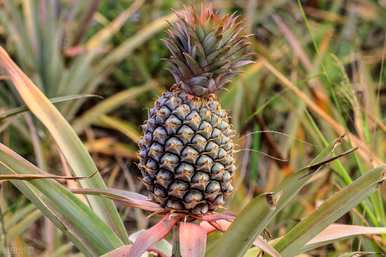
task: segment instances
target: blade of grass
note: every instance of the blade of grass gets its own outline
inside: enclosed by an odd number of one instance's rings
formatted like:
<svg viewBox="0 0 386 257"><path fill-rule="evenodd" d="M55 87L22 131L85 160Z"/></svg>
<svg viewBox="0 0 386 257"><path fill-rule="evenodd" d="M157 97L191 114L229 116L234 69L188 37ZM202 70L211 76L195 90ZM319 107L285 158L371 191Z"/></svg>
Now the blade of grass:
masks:
<svg viewBox="0 0 386 257"><path fill-rule="evenodd" d="M27 230L28 230L33 223L37 221L36 220L42 217L42 212L39 210L34 210L34 211L23 217L24 218L20 220L13 226L8 230L7 231L7 240L13 241L16 237L22 234Z"/></svg>
<svg viewBox="0 0 386 257"><path fill-rule="evenodd" d="M134 13L143 5L145 1L143 0L136 0L124 11L116 18L110 23L105 27L99 31L86 42L86 48L89 49L100 47L110 39L114 34L118 32L125 23L128 18Z"/></svg>
<svg viewBox="0 0 386 257"><path fill-rule="evenodd" d="M113 200L121 202L131 207L136 208L141 208L153 212L159 212L163 210L160 205L156 203L151 201L145 196L137 193L113 188L103 190L101 189L72 189L71 191L78 194L88 194L102 196L109 198Z"/></svg>
<svg viewBox="0 0 386 257"><path fill-rule="evenodd" d="M99 118L97 124L98 125L103 127L108 128L114 129L124 134L125 135L134 142L136 143L140 140L141 136L141 134L134 125L130 124L130 123L118 118L112 117L106 116L108 115L104 115L100 117Z"/></svg>
<svg viewBox="0 0 386 257"><path fill-rule="evenodd" d="M56 104L74 100L85 98L101 98L100 96L94 95L72 95L68 96L56 97L49 99L52 104ZM28 107L24 105L9 110L3 111L5 112L0 113L0 121L4 119L8 118L21 113L28 111Z"/></svg>
<svg viewBox="0 0 386 257"><path fill-rule="evenodd" d="M359 235L385 234L386 234L386 227L370 227L353 225L337 224L331 224L325 229L315 237L308 242L304 248L304 251L308 251L330 243L335 241L340 240Z"/></svg>
<svg viewBox="0 0 386 257"><path fill-rule="evenodd" d="M91 157L78 137L75 132L59 112L25 74L19 68L11 59L3 48L0 48L0 63L7 72L11 79L16 89L25 103L29 108L47 128L63 153L76 176L89 176L98 170ZM109 224L126 244L128 241L128 236L122 221L114 204L111 200L87 196L93 210L108 224ZM99 173L89 179L80 181L82 187L101 188L107 188Z"/></svg>
<svg viewBox="0 0 386 257"><path fill-rule="evenodd" d="M226 257L242 257L252 244L255 239L281 210L288 204L307 183L320 167L340 157L351 153L355 148L345 152L337 156L323 160L323 158L326 153L330 153L335 144L334 142L326 151L321 153L317 159L322 159L321 161L311 163L311 164L288 177L278 186L275 193L269 193L265 195L256 197L243 209L226 233L221 237L213 248L209 249L206 256L209 257L221 256ZM224 245L230 246L224 249Z"/></svg>
<svg viewBox="0 0 386 257"><path fill-rule="evenodd" d="M90 109L80 117L73 121L72 125L75 131L79 133L80 132L95 121L102 115L107 113L124 104L130 99L132 99L154 87L154 82L150 82L144 85L132 88L122 91L106 99Z"/></svg>
<svg viewBox="0 0 386 257"><path fill-rule="evenodd" d="M264 229L271 219L276 207L271 204L272 194L261 195L252 200L241 212L231 226L218 241L215 246L207 251L206 257L215 257L219 256L226 257L242 257L244 254L253 243L255 239Z"/></svg>
<svg viewBox="0 0 386 257"><path fill-rule="evenodd" d="M29 182L14 181L12 182L46 215L63 231L73 239L76 245L89 250L91 253L100 255L118 247L124 245L117 235L89 208L67 189L55 181L51 180L34 180ZM41 170L18 155L4 145L0 143L0 164L5 168L0 168L1 174L26 174L26 172L38 174L43 174Z"/></svg>
<svg viewBox="0 0 386 257"><path fill-rule="evenodd" d="M270 63L267 59L263 58L263 62L265 67L277 77L281 82L295 94L313 111L317 114L325 121L340 135L348 133L347 134L353 145L359 147L359 152L363 159L375 166L379 165L383 163L375 154L370 151L366 144L357 137L351 133L345 130L346 129L337 122L328 114L318 106L302 91L297 87L279 71L276 67Z"/></svg>
<svg viewBox="0 0 386 257"><path fill-rule="evenodd" d="M275 248L281 253L283 257L290 256L294 256L301 253L302 247L330 224L334 222L357 205L375 191L380 183L385 180L385 166L380 166L370 171L369 171L351 184L335 194L321 205L317 210L295 226L280 240L275 244Z"/></svg>
<svg viewBox="0 0 386 257"><path fill-rule="evenodd" d="M10 174L6 175L0 175L0 181L19 180L29 180L46 179L65 180L75 180L86 179L92 177L92 175L88 177L76 177L66 176L62 176L47 174Z"/></svg>

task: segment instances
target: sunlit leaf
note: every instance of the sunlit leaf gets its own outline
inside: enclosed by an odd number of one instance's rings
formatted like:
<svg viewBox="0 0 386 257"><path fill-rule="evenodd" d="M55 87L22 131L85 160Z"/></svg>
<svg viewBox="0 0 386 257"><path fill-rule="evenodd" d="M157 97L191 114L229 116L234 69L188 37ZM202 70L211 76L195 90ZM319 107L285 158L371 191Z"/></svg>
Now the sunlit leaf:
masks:
<svg viewBox="0 0 386 257"><path fill-rule="evenodd" d="M165 215L157 224L140 234L137 238L132 247L130 251L129 257L140 257L144 253L155 243L159 241L165 237L172 229L179 219L179 216Z"/></svg>
<svg viewBox="0 0 386 257"><path fill-rule="evenodd" d="M313 249L332 242L354 236L361 235L382 234L386 234L386 227L370 227L353 225L339 224L331 224L308 242L304 248L306 250Z"/></svg>
<svg viewBox="0 0 386 257"><path fill-rule="evenodd" d="M86 179L92 177L92 174L91 176L83 177L61 176L49 174L10 174L6 175L0 175L0 181L17 180L27 180L46 179L65 180L77 180Z"/></svg>
<svg viewBox="0 0 386 257"><path fill-rule="evenodd" d="M280 240L275 244L275 248L284 256L293 256L302 252L303 246L309 241L347 212L349 211L357 205L377 189L377 187L385 178L385 166L380 166L371 171L370 171L363 175L351 184L335 194L327 200L313 213L300 222L294 227Z"/></svg>
<svg viewBox="0 0 386 257"><path fill-rule="evenodd" d="M100 96L94 95L72 95L70 96L66 96L51 98L49 100L52 104L56 104L74 100L85 98L100 98ZM28 111L28 107L26 106L20 106L0 113L0 121L4 119L8 118L21 113Z"/></svg>
<svg viewBox="0 0 386 257"><path fill-rule="evenodd" d="M0 63L10 77L16 89L27 106L47 128L54 139L74 172L76 176L89 176L98 170L91 157L78 137L67 121L63 117L60 113L26 75L20 69L11 59L3 48L0 48ZM124 242L128 242L128 236L116 208L111 200L89 196L88 199L93 209L102 219L108 223ZM100 188L106 188L105 183L98 172L96 175L89 179L79 181L83 187Z"/></svg>
<svg viewBox="0 0 386 257"><path fill-rule="evenodd" d="M163 208L155 202L149 200L146 196L134 192L124 191L126 190L114 189L111 188L107 189L72 189L72 192L80 194L95 195L103 196L122 203L130 207L137 208L141 208L141 209L153 212L159 212L163 211Z"/></svg>
<svg viewBox="0 0 386 257"><path fill-rule="evenodd" d="M134 99L141 94L144 93L154 87L154 82L150 82L144 85L132 88L122 91L102 101L87 111L82 115L78 118L74 120L72 124L75 131L80 132L88 126L92 124L93 122L97 121L100 116L106 114L124 104L130 99Z"/></svg>
<svg viewBox="0 0 386 257"><path fill-rule="evenodd" d="M109 226L108 226L88 207L77 197L66 188L54 180L48 179L42 180L20 181L14 180L10 181L38 207L40 211L46 215L50 220L70 238L72 242L88 256L93 256L103 254L122 245L122 242ZM0 173L4 175L29 174L44 174L44 172L8 148L4 145L0 143Z"/></svg>

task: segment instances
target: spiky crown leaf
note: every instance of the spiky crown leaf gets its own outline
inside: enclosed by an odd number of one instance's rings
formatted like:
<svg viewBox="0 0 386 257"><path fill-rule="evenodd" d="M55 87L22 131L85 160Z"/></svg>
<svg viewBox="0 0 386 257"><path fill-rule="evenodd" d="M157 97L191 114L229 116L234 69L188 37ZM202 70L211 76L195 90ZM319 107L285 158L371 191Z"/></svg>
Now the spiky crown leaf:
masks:
<svg viewBox="0 0 386 257"><path fill-rule="evenodd" d="M214 92L228 83L237 73L241 67L252 62L249 59L251 55L249 49L248 35L245 34L243 25L239 17L234 14L230 15L220 15L214 11L212 7L202 6L199 14L196 13L193 7L187 7L182 11L177 13L178 19L176 23L172 24L168 31L169 38L164 40L166 46L169 50L171 54L169 61L169 69L179 86L188 93L197 96L205 96Z"/></svg>

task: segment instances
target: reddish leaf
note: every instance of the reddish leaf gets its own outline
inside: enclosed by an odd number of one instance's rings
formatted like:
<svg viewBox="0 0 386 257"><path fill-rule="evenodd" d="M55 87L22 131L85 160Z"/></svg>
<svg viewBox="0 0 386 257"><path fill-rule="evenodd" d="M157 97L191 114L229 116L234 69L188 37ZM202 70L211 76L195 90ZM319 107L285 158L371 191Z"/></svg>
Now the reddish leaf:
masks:
<svg viewBox="0 0 386 257"><path fill-rule="evenodd" d="M375 234L386 234L386 227L370 227L353 225L337 224L331 224L306 244L308 245L317 244L336 240L358 235Z"/></svg>
<svg viewBox="0 0 386 257"><path fill-rule="evenodd" d="M210 233L217 230L220 231L226 231L231 224L231 222L224 220L223 220L212 221L214 222L205 221L201 222L200 225L203 229L205 229L207 233Z"/></svg>
<svg viewBox="0 0 386 257"><path fill-rule="evenodd" d="M230 213L215 213L213 214L207 214L200 217L199 218L200 220L205 221L210 221L225 220L231 222L233 222L235 218L235 215Z"/></svg>
<svg viewBox="0 0 386 257"><path fill-rule="evenodd" d="M163 209L158 204L151 201L145 196L140 194L128 191L116 189L94 189L88 188L86 189L71 189L72 192L80 194L84 194L99 195L107 197L111 199L122 203L130 207L137 208L141 208L141 209L153 212L161 212Z"/></svg>
<svg viewBox="0 0 386 257"><path fill-rule="evenodd" d="M181 223L180 226L179 231L180 249L182 257L204 257L206 248L207 235L207 231L199 225L191 223Z"/></svg>
<svg viewBox="0 0 386 257"><path fill-rule="evenodd" d="M148 250L151 246L165 237L171 230L176 223L180 220L181 216L175 216L168 214L163 217L157 224L140 234L134 244L132 248L128 257L139 257Z"/></svg>

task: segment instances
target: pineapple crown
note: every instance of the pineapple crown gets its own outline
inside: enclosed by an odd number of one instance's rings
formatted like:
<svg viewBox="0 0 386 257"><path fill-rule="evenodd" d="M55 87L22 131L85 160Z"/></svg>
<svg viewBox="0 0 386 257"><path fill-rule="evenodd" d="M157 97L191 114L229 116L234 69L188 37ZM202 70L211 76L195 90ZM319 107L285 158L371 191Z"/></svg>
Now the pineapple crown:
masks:
<svg viewBox="0 0 386 257"><path fill-rule="evenodd" d="M168 60L169 64L168 70L170 71L180 88L190 94L201 97L206 96L225 86L238 72L239 68L253 62L249 59L251 55L249 47L248 35L244 34L244 27L239 17L234 14L230 15L221 15L215 12L212 7L201 4L201 9L199 15L193 7L186 7L181 11L176 13L178 18L177 22L171 25L168 31L168 38L163 40L171 55Z"/></svg>

